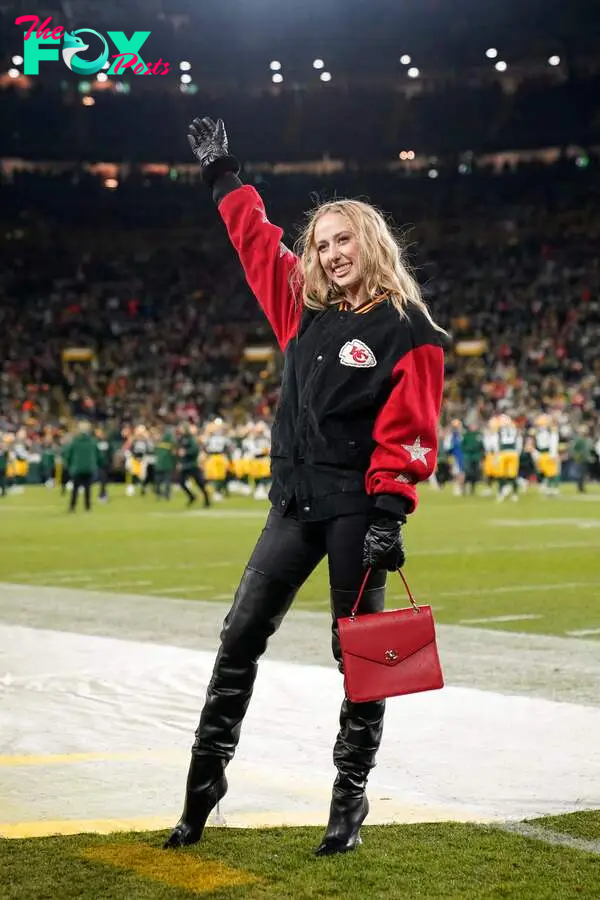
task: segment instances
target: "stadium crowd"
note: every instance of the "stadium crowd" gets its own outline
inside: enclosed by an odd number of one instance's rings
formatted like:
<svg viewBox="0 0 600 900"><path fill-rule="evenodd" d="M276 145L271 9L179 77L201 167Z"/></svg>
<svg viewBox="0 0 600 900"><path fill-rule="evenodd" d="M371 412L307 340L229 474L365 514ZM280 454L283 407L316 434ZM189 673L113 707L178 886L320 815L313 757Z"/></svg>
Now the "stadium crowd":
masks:
<svg viewBox="0 0 600 900"><path fill-rule="evenodd" d="M247 347L274 343L263 315L250 294L220 223L200 185L165 179L135 180L112 192L89 175L74 184L71 178L29 174L4 185L5 210L18 211L4 226L0 249L2 268L0 279L0 432L15 434L24 427L33 446L48 435L57 440L74 419L86 418L119 435L141 424L151 428L190 422L200 425L218 417L235 425L258 420L270 421L277 398L279 355L266 353L259 364L247 360ZM443 428L458 420L464 428L483 429L496 414L508 413L523 432L543 413L551 413L560 430L563 462L570 459L572 442L583 427L593 447L600 449L600 221L597 214L598 175L594 164L585 170L564 162L555 167L531 166L498 175L484 172L412 178L379 173L318 178L311 176L257 178L272 216L293 240L293 226L315 190L320 196L368 194L402 225L409 223L408 251L434 315L451 333L455 342L448 356ZM89 198L101 194L106 204L94 203L95 221L79 228L78 215L87 215ZM137 221L129 227L127 216L133 204ZM30 203L32 182L37 184L36 203Z"/></svg>

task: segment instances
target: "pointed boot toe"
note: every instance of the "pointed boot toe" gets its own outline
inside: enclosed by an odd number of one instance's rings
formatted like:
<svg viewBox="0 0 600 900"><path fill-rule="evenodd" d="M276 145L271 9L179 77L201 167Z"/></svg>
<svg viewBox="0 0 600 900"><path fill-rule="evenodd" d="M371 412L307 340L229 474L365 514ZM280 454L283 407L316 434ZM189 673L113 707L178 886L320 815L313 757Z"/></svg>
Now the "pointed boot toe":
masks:
<svg viewBox="0 0 600 900"><path fill-rule="evenodd" d="M202 836L206 822L211 812L220 800L225 796L228 784L224 774L215 782L200 789L188 787L184 812L181 818L163 845L163 849L174 849L192 845L199 842Z"/></svg>
<svg viewBox="0 0 600 900"><path fill-rule="evenodd" d="M350 852L356 849L362 842L360 835L360 829L369 812L368 798L364 795L358 798L333 798L329 823L323 839L313 854L318 857Z"/></svg>
<svg viewBox="0 0 600 900"><path fill-rule="evenodd" d="M174 849L192 845L199 842L202 835L202 830L198 831L182 820L180 820L174 828L169 836L163 845L163 849Z"/></svg>
<svg viewBox="0 0 600 900"><path fill-rule="evenodd" d="M351 852L363 843L359 833L351 840L345 840L338 838L331 838L325 837L319 846L315 849L314 854L316 857L329 856L337 854Z"/></svg>

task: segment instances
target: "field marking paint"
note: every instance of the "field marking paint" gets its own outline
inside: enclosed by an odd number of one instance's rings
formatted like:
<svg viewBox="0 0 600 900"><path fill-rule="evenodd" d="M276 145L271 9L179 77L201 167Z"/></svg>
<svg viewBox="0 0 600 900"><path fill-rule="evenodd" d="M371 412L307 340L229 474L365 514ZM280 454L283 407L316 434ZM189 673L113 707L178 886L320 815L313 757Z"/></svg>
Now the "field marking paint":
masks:
<svg viewBox="0 0 600 900"><path fill-rule="evenodd" d="M173 817L149 816L140 818L126 819L66 820L29 821L14 823L0 823L0 834L1 838L15 839L34 838L55 835L71 835L83 833L92 833L107 834L117 831L139 831L162 830L171 827L173 823Z"/></svg>
<svg viewBox="0 0 600 900"><path fill-rule="evenodd" d="M600 582L596 581L587 581L583 582L569 582L538 584L530 584L522 582L517 585L509 585L493 588L488 588L482 591L478 591L477 588L446 592L432 592L432 597L448 597L479 596L484 597L490 595L529 591L548 591L567 589L573 589L583 587L595 587L600 586Z"/></svg>
<svg viewBox="0 0 600 900"><path fill-rule="evenodd" d="M574 637L584 637L589 635L593 635L600 634L600 628L595 628L593 629L586 629L571 631L566 632L567 636Z"/></svg>
<svg viewBox="0 0 600 900"><path fill-rule="evenodd" d="M189 855L175 854L165 854L163 850L139 842L134 843L94 845L76 854L86 859L126 871L166 886L192 892L197 895L211 893L222 888L240 887L262 882L261 878L241 868L237 869L218 861L202 859Z"/></svg>
<svg viewBox="0 0 600 900"><path fill-rule="evenodd" d="M35 584L38 579L53 578L56 582L65 583L72 581L87 580L90 576L107 575L120 575L125 572L138 572L168 570L175 572L183 570L202 568L216 568L228 566L232 563L225 561L211 561L203 563L159 564L148 564L129 566L116 565L109 567L63 570L47 570L40 572L20 572L9 576L14 579L28 578L28 584Z"/></svg>
<svg viewBox="0 0 600 900"><path fill-rule="evenodd" d="M26 512L34 511L38 512L45 511L52 511L52 507L40 506L24 505L14 506L6 505L3 503L0 507L0 512L15 512L28 511Z"/></svg>
<svg viewBox="0 0 600 900"><path fill-rule="evenodd" d="M259 518L266 519L270 508L266 506L260 510L200 510L188 512L183 511L184 518L201 518L224 519L252 519ZM157 517L172 517L173 513L169 512L152 512L147 515Z"/></svg>
<svg viewBox="0 0 600 900"><path fill-rule="evenodd" d="M135 587L148 586L153 584L154 582L146 580L138 580L134 581L129 581L106 583L108 582L98 583L92 583L86 586L86 590L109 590L110 593L114 588Z"/></svg>
<svg viewBox="0 0 600 900"><path fill-rule="evenodd" d="M196 586L180 586L172 588L165 588L155 589L149 592L153 596L157 595L160 596L167 594L176 594L174 595L193 593L197 591L213 590L215 586L213 585L198 585Z"/></svg>
<svg viewBox="0 0 600 900"><path fill-rule="evenodd" d="M116 565L108 567L64 570L47 570L35 573L27 572L21 572L10 577L17 578L34 578L34 579L51 577L57 580L79 580L85 576L109 575L114 574L119 575L125 572L138 572L164 570L168 569L174 571L197 568L199 564L149 564L125 566Z"/></svg>
<svg viewBox="0 0 600 900"><path fill-rule="evenodd" d="M600 528L600 519L584 518L567 518L558 517L554 518L516 519L492 519L488 520L488 524L504 527L530 527L553 526L569 525L583 529Z"/></svg>
<svg viewBox="0 0 600 900"><path fill-rule="evenodd" d="M513 621L532 620L544 618L543 616L538 614L516 614L514 615L505 615L483 618L461 619L458 624L463 625L476 624L509 622Z"/></svg>
<svg viewBox="0 0 600 900"><path fill-rule="evenodd" d="M62 765L70 765L94 762L123 761L136 761L152 759L178 759L184 755L176 751L166 751L148 750L146 751L123 751L119 752L111 751L94 751L48 754L22 754L0 755L0 767L8 767Z"/></svg>
<svg viewBox="0 0 600 900"><path fill-rule="evenodd" d="M508 545L474 546L447 548L440 548L432 550L410 550L409 554L411 558L416 556L420 557L458 555L475 555L503 551L510 551L517 555L523 552L543 552L549 549L597 548L597 541L566 541L562 542L526 544L516 546L512 544Z"/></svg>
<svg viewBox="0 0 600 900"><path fill-rule="evenodd" d="M54 579L54 580L57 585L72 585L76 586L80 585L85 586L94 580L93 570L88 570L85 575L83 574L79 575L61 576ZM118 574L116 570L114 574ZM33 580L32 584L36 584ZM82 572L86 570L82 570Z"/></svg>
<svg viewBox="0 0 600 900"><path fill-rule="evenodd" d="M524 822L506 823L499 826L491 825L492 828L499 828L503 831L516 834L522 837L534 839L550 845L561 846L594 854L600 854L600 841L578 838L571 835L553 831L537 825L528 824Z"/></svg>
<svg viewBox="0 0 600 900"><path fill-rule="evenodd" d="M82 577L131 572L159 571L168 569L174 572L182 570L205 568L223 568L238 564L222 561L173 564L114 565L102 568L47 570L31 572L6 573L6 577L12 580L6 583L16 583L23 579L27 579L26 584L34 586L37 584L44 585L44 579L51 578L56 581L60 578L64 578L66 583L71 578L77 580ZM410 557L453 556L458 554L467 555L476 555L494 552L511 551L517 555L523 552L540 552L556 549L591 548L597 549L597 542L583 541L569 541L563 542L524 544L519 546L509 545L495 545L491 547L474 546L443 548L428 550L415 549L410 551Z"/></svg>

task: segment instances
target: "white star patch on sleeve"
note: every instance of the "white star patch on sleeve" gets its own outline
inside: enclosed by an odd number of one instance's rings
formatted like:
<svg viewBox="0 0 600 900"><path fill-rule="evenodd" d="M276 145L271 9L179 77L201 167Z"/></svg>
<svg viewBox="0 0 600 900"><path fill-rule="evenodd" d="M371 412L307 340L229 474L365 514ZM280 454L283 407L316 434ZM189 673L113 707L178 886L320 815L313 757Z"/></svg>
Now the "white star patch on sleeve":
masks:
<svg viewBox="0 0 600 900"><path fill-rule="evenodd" d="M417 435L417 437L412 445L401 444L402 448L410 454L410 462L418 461L423 463L426 467L427 464L426 455L431 452L433 448L428 448L421 445L421 437Z"/></svg>

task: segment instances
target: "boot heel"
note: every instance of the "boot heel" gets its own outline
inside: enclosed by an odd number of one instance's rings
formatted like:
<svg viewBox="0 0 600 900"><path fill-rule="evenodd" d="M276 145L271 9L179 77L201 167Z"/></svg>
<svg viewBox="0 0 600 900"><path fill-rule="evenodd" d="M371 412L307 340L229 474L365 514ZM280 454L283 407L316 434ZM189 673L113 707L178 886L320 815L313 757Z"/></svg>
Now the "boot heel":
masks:
<svg viewBox="0 0 600 900"><path fill-rule="evenodd" d="M163 845L163 849L172 849L192 845L199 842L202 836L206 822L211 812L225 795L228 787L226 776L223 774L219 780L203 790L196 793L192 790L188 792L184 813Z"/></svg>
<svg viewBox="0 0 600 900"><path fill-rule="evenodd" d="M314 855L318 857L350 852L362 844L360 829L369 812L369 804L365 794L360 798L334 798L332 802L329 821L326 833L321 843L314 851Z"/></svg>

